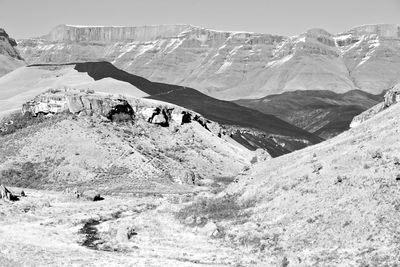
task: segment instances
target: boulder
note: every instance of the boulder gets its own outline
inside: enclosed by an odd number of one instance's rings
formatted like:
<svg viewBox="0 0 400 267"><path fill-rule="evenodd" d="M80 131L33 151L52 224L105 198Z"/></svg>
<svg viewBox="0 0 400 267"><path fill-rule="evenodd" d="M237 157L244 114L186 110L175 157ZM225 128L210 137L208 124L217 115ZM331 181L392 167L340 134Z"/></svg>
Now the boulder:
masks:
<svg viewBox="0 0 400 267"><path fill-rule="evenodd" d="M91 201L96 201L103 200L103 198L101 197L99 193L94 190L89 190L84 192L83 191L82 196L83 198Z"/></svg>
<svg viewBox="0 0 400 267"><path fill-rule="evenodd" d="M168 123L167 117L166 119L164 115L164 114L161 113L161 114L154 115L151 122L155 124L164 124Z"/></svg>
<svg viewBox="0 0 400 267"><path fill-rule="evenodd" d="M189 170L182 172L180 179L182 183L187 184L194 185L196 181L196 176L194 172L190 170Z"/></svg>
<svg viewBox="0 0 400 267"><path fill-rule="evenodd" d="M83 104L79 95L70 95L65 99L67 99L67 103L69 111L72 113L78 113L84 109L84 108Z"/></svg>
<svg viewBox="0 0 400 267"><path fill-rule="evenodd" d="M133 227L125 223L121 223L116 230L116 234L115 238L118 243L124 243L130 240L133 236L137 235L137 233Z"/></svg>
<svg viewBox="0 0 400 267"><path fill-rule="evenodd" d="M10 201L14 201L18 200L18 197L17 197L11 193L11 191L7 189L4 185L0 185L0 198L5 199Z"/></svg>
<svg viewBox="0 0 400 267"><path fill-rule="evenodd" d="M400 84L398 84L391 89L387 91L384 97L385 108L386 107L388 107L398 102L400 102Z"/></svg>
<svg viewBox="0 0 400 267"><path fill-rule="evenodd" d="M272 158L270 154L265 150L260 148L258 148L257 150L256 148L255 155L256 153L257 162L265 161Z"/></svg>
<svg viewBox="0 0 400 267"><path fill-rule="evenodd" d="M218 227L215 223L210 221L200 230L200 232L210 237L217 237L219 235L219 231Z"/></svg>

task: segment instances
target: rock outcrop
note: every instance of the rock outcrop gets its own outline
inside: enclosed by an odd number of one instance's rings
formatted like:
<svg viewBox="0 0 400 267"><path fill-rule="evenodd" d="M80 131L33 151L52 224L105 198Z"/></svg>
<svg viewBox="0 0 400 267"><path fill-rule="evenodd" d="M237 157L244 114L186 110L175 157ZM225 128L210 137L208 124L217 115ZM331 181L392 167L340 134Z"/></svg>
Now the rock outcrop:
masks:
<svg viewBox="0 0 400 267"><path fill-rule="evenodd" d="M399 102L400 102L400 84L398 84L391 89L387 91L384 97L384 101L367 110L359 115L353 118L352 123L351 121L350 127L353 128L359 125L365 121L373 117L380 112L393 105Z"/></svg>
<svg viewBox="0 0 400 267"><path fill-rule="evenodd" d="M106 97L99 95L76 91L67 91L63 92L57 91L50 91L39 96L23 105L22 110L23 113L30 113L35 116L41 113L43 114L68 112L76 114L82 113L91 114L97 114L106 117L112 121L115 115L121 113L134 117L134 110L126 100L110 96L111 97Z"/></svg>
<svg viewBox="0 0 400 267"><path fill-rule="evenodd" d="M63 88L65 89L51 89L22 105L22 114L28 113L34 116L41 114L45 115L50 114L67 113L87 115L99 115L106 118L111 121L119 122L121 116L124 116L124 121L131 120L135 118L142 119L147 122L167 127L171 125L182 125L186 123L196 122L209 131L221 137L222 128L219 124L206 119L197 113L185 109L169 103L152 100L148 100L136 98L128 98L123 96L107 95L96 93Z"/></svg>
<svg viewBox="0 0 400 267"><path fill-rule="evenodd" d="M398 25L387 25L383 24L357 27L339 34L331 34L322 29L313 29L294 37L246 32L228 32L206 29L189 25L181 25L134 27L102 27L62 25L55 28L47 35L40 38L19 41L20 52L29 63L36 63L97 60L106 59L122 69L154 81L181 85L195 88L211 96L227 100L260 98L269 95L298 90L328 90L338 93L343 93L357 88L373 94L378 94L396 84L400 75L400 52L399 29Z"/></svg>

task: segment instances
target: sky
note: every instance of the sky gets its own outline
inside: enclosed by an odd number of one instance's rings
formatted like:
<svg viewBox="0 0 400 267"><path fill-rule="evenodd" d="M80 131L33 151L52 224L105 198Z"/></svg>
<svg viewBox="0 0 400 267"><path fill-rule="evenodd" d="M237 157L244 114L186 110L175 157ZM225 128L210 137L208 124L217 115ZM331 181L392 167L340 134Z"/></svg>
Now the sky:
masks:
<svg viewBox="0 0 400 267"><path fill-rule="evenodd" d="M55 26L61 24L85 25L130 26L168 24L188 24L220 30L245 31L276 34L288 36L297 35L311 28L322 28L332 33L339 33L356 26L367 24L387 23L400 25L400 0L106 0L0 0L0 28L4 28L10 36L17 39L41 36L48 33Z"/></svg>

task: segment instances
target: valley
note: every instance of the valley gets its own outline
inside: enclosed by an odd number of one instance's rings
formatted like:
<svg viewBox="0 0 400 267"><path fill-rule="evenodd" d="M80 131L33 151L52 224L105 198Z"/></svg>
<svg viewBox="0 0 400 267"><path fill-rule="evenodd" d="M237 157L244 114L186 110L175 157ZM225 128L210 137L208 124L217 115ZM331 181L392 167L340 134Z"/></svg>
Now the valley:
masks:
<svg viewBox="0 0 400 267"><path fill-rule="evenodd" d="M236 31L221 31L184 24L144 26L92 26L60 24L42 36L15 40L0 28L0 266L283 266L397 266L400 259L399 223L400 201L400 26L393 24L373 24L354 27L337 34L315 27L295 36Z"/></svg>

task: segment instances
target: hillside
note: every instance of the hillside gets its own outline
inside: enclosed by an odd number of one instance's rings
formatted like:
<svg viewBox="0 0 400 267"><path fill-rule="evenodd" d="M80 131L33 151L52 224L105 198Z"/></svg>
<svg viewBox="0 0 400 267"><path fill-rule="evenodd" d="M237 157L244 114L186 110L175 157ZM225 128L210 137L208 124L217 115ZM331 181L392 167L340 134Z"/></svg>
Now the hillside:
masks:
<svg viewBox="0 0 400 267"><path fill-rule="evenodd" d="M25 63L20 55L16 49L17 44L15 40L9 37L9 36L4 29L0 28L0 77L7 73L12 71L13 70L25 65Z"/></svg>
<svg viewBox="0 0 400 267"><path fill-rule="evenodd" d="M206 120L192 111L164 102L127 97L110 96L99 93L83 93L78 90L52 90L36 97L21 107L25 114L16 113L3 119L0 134L1 138L0 157L0 184L46 189L61 189L77 187L86 188L92 187L105 192L158 191L162 189L179 190L179 184L196 184L216 176L230 176L240 172L243 167L248 165L255 154L234 141L228 136L222 134L219 125L212 122L200 123Z"/></svg>
<svg viewBox="0 0 400 267"><path fill-rule="evenodd" d="M238 183L234 184L214 202L220 203L232 196L231 204L243 208L233 216L220 220L219 225L225 232L225 241L249 246L254 248L264 260L266 265L276 265L284 262L296 266L376 266L381 265L394 266L398 263L399 251L398 229L399 219L399 174L400 142L398 133L400 129L398 118L400 114L400 105L394 104L358 126L318 145L311 147L259 164L247 173L238 177Z"/></svg>

